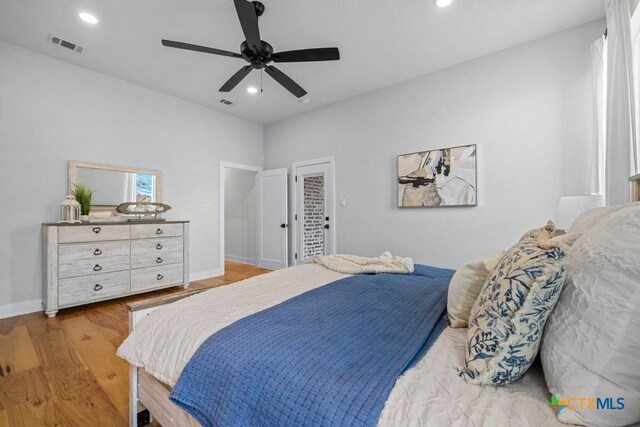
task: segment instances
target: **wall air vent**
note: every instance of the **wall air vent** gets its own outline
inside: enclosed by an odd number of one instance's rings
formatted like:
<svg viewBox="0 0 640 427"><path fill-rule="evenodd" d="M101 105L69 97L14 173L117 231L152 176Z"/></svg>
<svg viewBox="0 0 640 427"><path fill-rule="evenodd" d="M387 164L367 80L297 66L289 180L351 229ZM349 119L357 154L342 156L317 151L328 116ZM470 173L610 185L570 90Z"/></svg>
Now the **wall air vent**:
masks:
<svg viewBox="0 0 640 427"><path fill-rule="evenodd" d="M86 48L83 47L71 42L51 34L48 35L48 41L55 45L60 46L79 54L83 54L86 52Z"/></svg>
<svg viewBox="0 0 640 427"><path fill-rule="evenodd" d="M220 99L219 102L227 106L231 106L235 105L232 101L228 100L223 98L224 99Z"/></svg>

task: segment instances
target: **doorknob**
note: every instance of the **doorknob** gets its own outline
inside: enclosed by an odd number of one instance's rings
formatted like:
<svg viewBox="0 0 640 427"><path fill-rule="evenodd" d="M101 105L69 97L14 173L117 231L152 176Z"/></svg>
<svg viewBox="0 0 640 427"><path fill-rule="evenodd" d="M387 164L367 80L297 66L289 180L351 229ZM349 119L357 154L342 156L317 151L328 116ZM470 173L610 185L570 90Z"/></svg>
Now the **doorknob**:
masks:
<svg viewBox="0 0 640 427"><path fill-rule="evenodd" d="M280 225L281 228L285 228L288 226L286 225L288 224L284 223Z"/></svg>

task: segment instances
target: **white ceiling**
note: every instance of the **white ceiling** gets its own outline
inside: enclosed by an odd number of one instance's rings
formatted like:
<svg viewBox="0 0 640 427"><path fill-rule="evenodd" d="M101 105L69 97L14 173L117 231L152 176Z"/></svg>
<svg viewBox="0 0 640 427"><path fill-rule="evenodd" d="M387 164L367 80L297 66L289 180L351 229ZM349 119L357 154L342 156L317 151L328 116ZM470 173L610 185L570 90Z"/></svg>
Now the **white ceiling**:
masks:
<svg viewBox="0 0 640 427"><path fill-rule="evenodd" d="M260 72L255 70L229 94L221 94L216 90L244 64L244 60L164 48L159 39L165 38L238 52L243 35L231 0L0 0L0 39L85 67L260 123L268 123L382 87L396 83L604 17L604 0L455 0L449 8L440 9L430 0L264 0L266 11L260 19L261 36L278 51L317 47L339 46L342 58L339 62L283 64L277 66L308 91L311 103L303 104L265 74L263 94L249 95L245 90L249 84L259 85ZM46 42L49 32L87 48L86 54L80 55ZM99 25L91 26L77 18L78 11L90 11L100 19ZM229 108L217 102L224 96L237 104Z"/></svg>

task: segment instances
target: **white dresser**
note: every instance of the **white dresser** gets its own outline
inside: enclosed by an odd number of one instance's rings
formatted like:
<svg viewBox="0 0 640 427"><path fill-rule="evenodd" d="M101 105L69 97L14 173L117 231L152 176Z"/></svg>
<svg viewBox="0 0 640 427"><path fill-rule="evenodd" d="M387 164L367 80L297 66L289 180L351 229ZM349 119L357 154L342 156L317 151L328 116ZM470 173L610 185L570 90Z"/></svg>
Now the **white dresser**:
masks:
<svg viewBox="0 0 640 427"><path fill-rule="evenodd" d="M48 316L54 317L59 309L175 286L187 287L189 283L188 249L189 223L185 221L166 221L137 223L43 224L43 239L44 253L43 308Z"/></svg>

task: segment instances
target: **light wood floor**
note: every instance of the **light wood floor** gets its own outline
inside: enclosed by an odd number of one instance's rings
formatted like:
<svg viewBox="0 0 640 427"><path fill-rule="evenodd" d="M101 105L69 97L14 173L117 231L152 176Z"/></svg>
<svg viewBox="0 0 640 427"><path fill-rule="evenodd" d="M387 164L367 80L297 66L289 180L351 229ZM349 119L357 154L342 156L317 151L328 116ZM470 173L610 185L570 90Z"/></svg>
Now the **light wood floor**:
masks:
<svg viewBox="0 0 640 427"><path fill-rule="evenodd" d="M161 295L181 292L181 287L76 308L61 310L55 318L49 319L42 313L34 313L0 320L0 427L11 426L126 426L128 414L128 364L115 356L116 349L127 335L128 323L127 303ZM244 264L225 262L225 276L194 282L188 288L221 286L264 273L269 271Z"/></svg>

